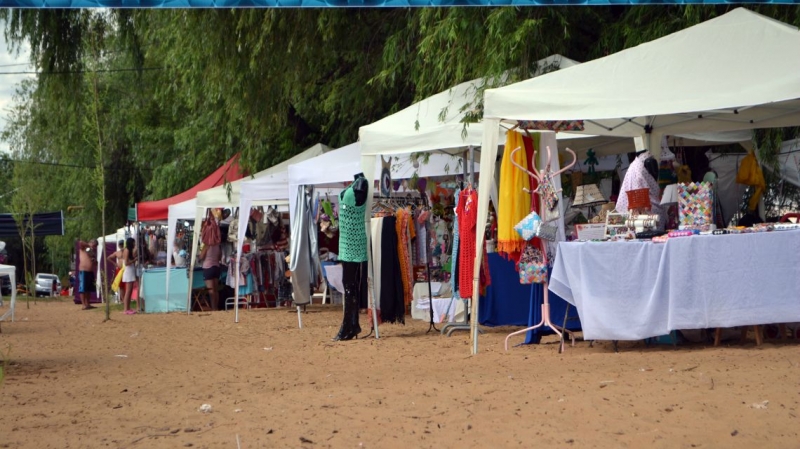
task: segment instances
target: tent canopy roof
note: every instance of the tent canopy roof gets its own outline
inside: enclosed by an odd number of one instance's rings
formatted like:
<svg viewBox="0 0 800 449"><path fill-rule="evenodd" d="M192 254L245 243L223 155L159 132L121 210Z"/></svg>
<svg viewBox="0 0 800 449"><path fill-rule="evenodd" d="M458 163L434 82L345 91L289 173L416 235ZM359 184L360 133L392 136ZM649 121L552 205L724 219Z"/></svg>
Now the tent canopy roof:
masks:
<svg viewBox="0 0 800 449"><path fill-rule="evenodd" d="M241 182L252 180L253 179L243 179L232 183L228 186L223 185L198 192L196 196L198 207L230 207L239 205L239 196L241 188ZM286 174L289 165L300 162L307 159L318 156L330 150L326 145L319 143L293 157L262 171L261 171L252 176L257 179L275 175ZM230 199L228 193L228 187L230 187Z"/></svg>
<svg viewBox="0 0 800 449"><path fill-rule="evenodd" d="M449 150L471 146L481 146L483 128L478 124L471 124L465 128L464 120L468 112L476 108L476 95L479 88L492 81L482 78L463 83L420 101L398 112L369 125L360 128L359 134L363 155L386 154L401 154L437 150ZM579 63L560 55L554 55L537 62L537 74L573 66Z"/></svg>
<svg viewBox="0 0 800 449"><path fill-rule="evenodd" d="M226 181L230 182L242 178L245 174L239 166L239 153L229 160L221 167L199 183L190 189L177 195L164 199L156 201L142 202L137 204L137 219L142 222L167 220L169 206L189 200L195 197L198 192L224 184Z"/></svg>
<svg viewBox="0 0 800 449"><path fill-rule="evenodd" d="M585 133L634 137L644 135L646 127L654 132L665 134L791 126L800 122L800 57L792 57L800 46L800 34L796 28L740 7L729 13L650 42L608 56L535 78L485 92L484 118L523 120L585 120Z"/></svg>

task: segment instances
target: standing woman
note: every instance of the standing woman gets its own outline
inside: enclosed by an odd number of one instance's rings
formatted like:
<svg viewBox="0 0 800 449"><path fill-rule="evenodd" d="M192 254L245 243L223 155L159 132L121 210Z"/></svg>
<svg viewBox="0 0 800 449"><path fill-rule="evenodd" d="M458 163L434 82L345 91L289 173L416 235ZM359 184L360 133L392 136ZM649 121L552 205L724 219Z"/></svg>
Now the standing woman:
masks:
<svg viewBox="0 0 800 449"><path fill-rule="evenodd" d="M219 299L218 296L218 283L221 272L220 270L221 248L219 244L214 245L204 244L203 248L198 258L203 261L202 265L204 281L207 289L208 289L211 297L211 310L218 310Z"/></svg>
<svg viewBox="0 0 800 449"><path fill-rule="evenodd" d="M130 304L135 281L136 281L136 274L135 263L137 254L135 238L127 238L125 248L122 252L122 262L124 266L123 271L122 281L124 284L124 294L123 299L124 313L128 315L136 314L136 311L130 309Z"/></svg>

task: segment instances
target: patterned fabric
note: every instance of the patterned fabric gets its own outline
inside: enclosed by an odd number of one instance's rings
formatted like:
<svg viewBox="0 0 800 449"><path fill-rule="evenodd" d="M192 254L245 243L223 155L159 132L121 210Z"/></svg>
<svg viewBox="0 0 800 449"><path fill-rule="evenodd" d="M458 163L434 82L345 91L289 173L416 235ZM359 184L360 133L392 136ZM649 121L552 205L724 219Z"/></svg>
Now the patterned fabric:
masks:
<svg viewBox="0 0 800 449"><path fill-rule="evenodd" d="M628 203L627 192L632 190L649 188L651 207L651 213L660 215L659 226L660 231L664 229L665 219L663 208L660 204L661 193L658 183L647 171L644 165L645 160L652 157L648 151L645 151L635 159L630 165L621 186L620 191L616 205L616 211L620 213L628 213Z"/></svg>
<svg viewBox="0 0 800 449"><path fill-rule="evenodd" d="M340 200L340 209L339 224L340 228L339 249L339 259L342 261L353 262L362 262L367 261L367 244L365 218L366 203L357 207L352 183L346 190L342 192Z"/></svg>
<svg viewBox="0 0 800 449"><path fill-rule="evenodd" d="M690 183L688 184L678 184L679 208L679 229L690 229L706 227L712 223L712 212L714 203L712 187L710 183Z"/></svg>
<svg viewBox="0 0 800 449"><path fill-rule="evenodd" d="M466 298L472 297L473 291L474 264L476 256L476 248L475 244L476 240L477 212L477 192L473 189L469 188L462 191L457 212L459 222L460 242L461 247L459 257L459 288L461 297Z"/></svg>
<svg viewBox="0 0 800 449"><path fill-rule="evenodd" d="M396 215L396 230L398 238L398 254L400 263L401 275L403 290L404 304L409 305L413 299L412 284L413 275L412 270L409 227L410 213L408 210L402 208L397 210Z"/></svg>

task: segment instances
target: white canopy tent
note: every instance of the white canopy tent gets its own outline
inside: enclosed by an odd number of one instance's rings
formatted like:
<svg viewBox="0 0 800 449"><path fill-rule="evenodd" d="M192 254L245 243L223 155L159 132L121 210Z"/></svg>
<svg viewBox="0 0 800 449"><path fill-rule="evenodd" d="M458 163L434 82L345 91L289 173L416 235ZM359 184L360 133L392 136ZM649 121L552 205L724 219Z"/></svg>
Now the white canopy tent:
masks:
<svg viewBox="0 0 800 449"><path fill-rule="evenodd" d="M727 14L650 42L564 70L485 92L484 118L537 121L584 120L584 133L595 135L641 137L641 145L658 156L661 136L787 126L792 126L800 122L800 57L793 57L800 47L800 34L796 28L738 7ZM495 130L498 125L484 122L486 130Z"/></svg>
<svg viewBox="0 0 800 449"><path fill-rule="evenodd" d="M213 207L233 207L239 204L241 199L242 183L268 178L275 181L279 192L283 192L283 196L276 194L277 198L264 198L264 203L258 201L257 205L288 205L288 174L287 170L289 165L303 161L320 155L330 150L326 145L318 143L295 156L274 166L260 172L253 176L252 180L242 179L231 183L227 186L221 186L198 193L196 198L197 204L195 211L195 220L193 244L191 255L189 279L191 285L195 262L197 257L202 219L206 208ZM238 322L238 298L235 307L235 321ZM188 311L191 312L191 296L187 297ZM245 188L249 190L253 187L249 184Z"/></svg>
<svg viewBox="0 0 800 449"><path fill-rule="evenodd" d="M9 310L0 316L0 321L3 321L9 318L13 323L14 319L16 297L16 267L7 265L0 265L0 277L8 276L10 278L11 292ZM0 289L0 304L2 304L2 289Z"/></svg>
<svg viewBox="0 0 800 449"><path fill-rule="evenodd" d="M494 168L500 120L530 121L519 125L535 131L545 125L534 121L583 120L585 134L636 137L637 149L649 149L655 157L660 157L662 136L800 125L800 58L786 56L798 53L800 34L796 28L739 7L724 15L642 45L562 71L485 92L484 105L482 165ZM481 184L479 193L477 243L482 246L488 209L488 186ZM472 331L472 352L477 354L477 326ZM480 252L475 263L476 273L482 258ZM473 299L473 310L477 310L477 293ZM757 70L743 70L743 63Z"/></svg>

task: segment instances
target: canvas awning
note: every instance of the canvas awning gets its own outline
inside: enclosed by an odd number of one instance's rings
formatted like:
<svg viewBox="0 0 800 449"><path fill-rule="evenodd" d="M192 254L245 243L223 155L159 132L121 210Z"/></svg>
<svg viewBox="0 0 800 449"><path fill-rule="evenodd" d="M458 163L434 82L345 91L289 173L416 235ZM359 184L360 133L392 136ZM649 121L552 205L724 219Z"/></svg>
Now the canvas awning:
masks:
<svg viewBox="0 0 800 449"><path fill-rule="evenodd" d="M159 221L163 221L168 219L168 206L189 200L195 197L199 192L237 180L243 177L246 173L239 167L239 155L237 154L206 178L190 189L177 195L164 199L155 201L141 202L136 205L136 214L137 220L142 222Z"/></svg>
<svg viewBox="0 0 800 449"><path fill-rule="evenodd" d="M238 181L225 185L202 191L197 193L197 206L202 207L232 207L238 205L240 198L241 183L252 179L243 179ZM318 156L330 150L325 144L318 143L302 152L289 159L257 173L252 178L257 179L266 177L277 174L285 173L289 165ZM288 197L288 186L287 188L287 199Z"/></svg>
<svg viewBox="0 0 800 449"><path fill-rule="evenodd" d="M800 124L800 35L797 28L742 8L738 8L724 15L650 42L586 63L500 88L486 90L484 98L484 118L519 120L533 122L522 125L530 129L544 129L541 122L582 120L586 134L634 137L641 137L643 146L658 155L661 136L668 135L789 126Z"/></svg>

